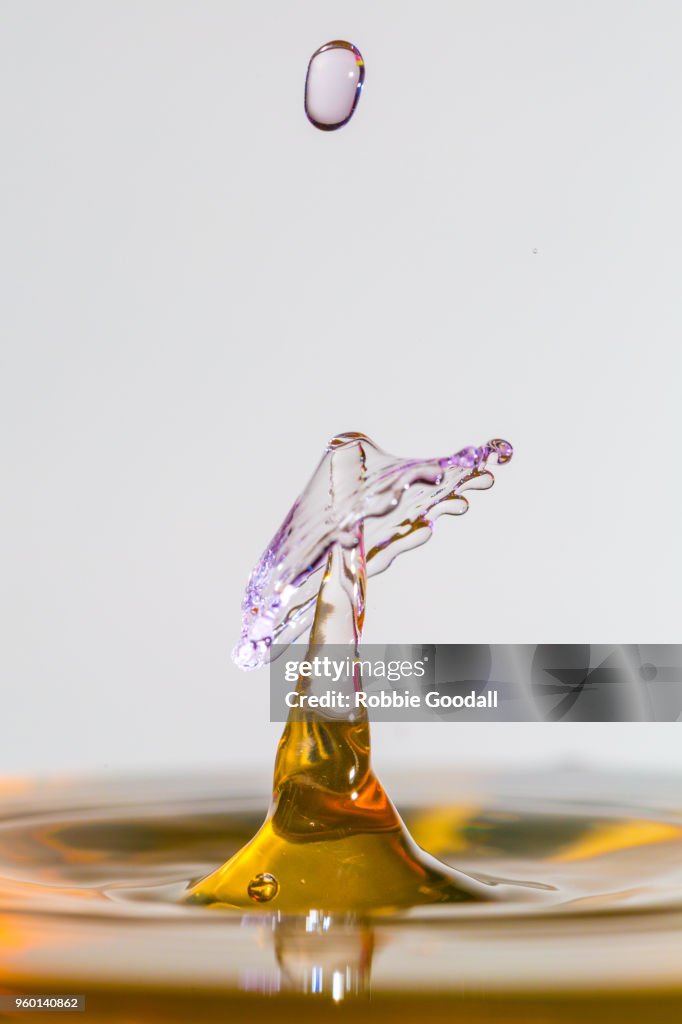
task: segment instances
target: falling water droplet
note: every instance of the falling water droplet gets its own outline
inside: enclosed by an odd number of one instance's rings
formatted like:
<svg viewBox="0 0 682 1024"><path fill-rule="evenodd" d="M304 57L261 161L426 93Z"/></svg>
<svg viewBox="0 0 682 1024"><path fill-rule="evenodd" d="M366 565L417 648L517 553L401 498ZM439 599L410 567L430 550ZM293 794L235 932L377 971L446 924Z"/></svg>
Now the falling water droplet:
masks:
<svg viewBox="0 0 682 1024"><path fill-rule="evenodd" d="M250 899L257 903L263 903L271 901L277 894L279 890L279 883L276 877L269 873L260 873L251 880L247 888L247 892Z"/></svg>
<svg viewBox="0 0 682 1024"><path fill-rule="evenodd" d="M340 128L350 120L358 103L364 79L364 62L360 51L349 42L337 40L326 43L313 54L308 65L305 88L305 112L311 124L324 131L331 131Z"/></svg>

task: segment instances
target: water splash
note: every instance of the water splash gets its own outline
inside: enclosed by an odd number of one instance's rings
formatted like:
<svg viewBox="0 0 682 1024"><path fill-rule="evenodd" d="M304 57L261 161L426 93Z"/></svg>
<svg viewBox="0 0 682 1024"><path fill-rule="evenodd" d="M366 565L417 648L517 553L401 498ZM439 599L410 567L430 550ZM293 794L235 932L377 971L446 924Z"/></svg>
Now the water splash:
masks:
<svg viewBox="0 0 682 1024"><path fill-rule="evenodd" d="M354 432L337 435L328 444L319 465L252 572L242 602L242 635L232 654L237 665L246 671L257 668L269 661L271 645L293 643L311 624L325 566L334 544L348 550L358 546L358 527L363 528L368 577L387 570L397 555L429 540L438 517L443 514L460 515L469 509L464 491L489 489L495 480L487 465L509 462L514 451L508 442L497 438L479 447L468 447L446 457L425 459L400 459L383 451L363 434ZM342 459L347 468L340 472Z"/></svg>
<svg viewBox="0 0 682 1024"><path fill-rule="evenodd" d="M281 913L300 914L314 908L337 912L372 913L438 903L487 902L506 895L499 879L476 879L438 861L417 846L372 768L369 720L365 710L339 719L303 705L292 707L276 755L271 804L262 827L240 851L189 890L187 902L244 908L261 899L261 885L253 892L254 879L270 879L267 893ZM446 511L459 514L468 508L462 493L467 487L489 488L494 479L486 467L489 460L508 461L513 450L501 439L436 460L399 460L379 450L365 435L353 433L333 437L319 466L253 573L246 593L244 634L236 652L239 664L254 668L270 654L272 639L299 635L313 614L307 657L311 659L327 644L349 645L358 654L364 623L367 574L385 569L399 553L429 539L436 517ZM361 672L355 661L335 684L348 697L362 689ZM307 694L313 682L301 673L296 691Z"/></svg>

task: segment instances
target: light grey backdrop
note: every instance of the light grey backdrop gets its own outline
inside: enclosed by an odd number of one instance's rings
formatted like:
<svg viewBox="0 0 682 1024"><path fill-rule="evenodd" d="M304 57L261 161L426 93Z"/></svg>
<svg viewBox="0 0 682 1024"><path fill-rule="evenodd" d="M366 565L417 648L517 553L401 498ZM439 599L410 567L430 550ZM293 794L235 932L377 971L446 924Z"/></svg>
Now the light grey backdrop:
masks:
<svg viewBox="0 0 682 1024"><path fill-rule="evenodd" d="M440 524L433 542L370 583L366 637L370 642L677 642L679 636L680 388L682 182L682 6L674 0L403 2L96 0L4 0L0 6L0 117L2 514L0 772L270 762L278 727L269 724L267 678L239 673L229 661L246 576L334 432L360 429L397 455L436 455L501 434L518 452L491 494L473 496L469 516ZM428 761L569 758L605 762L682 762L679 725L415 725L377 729L378 762L408 767ZM318 133L303 118L302 94L307 58L317 46L339 36L359 45L368 64L365 91L353 122L338 133Z"/></svg>

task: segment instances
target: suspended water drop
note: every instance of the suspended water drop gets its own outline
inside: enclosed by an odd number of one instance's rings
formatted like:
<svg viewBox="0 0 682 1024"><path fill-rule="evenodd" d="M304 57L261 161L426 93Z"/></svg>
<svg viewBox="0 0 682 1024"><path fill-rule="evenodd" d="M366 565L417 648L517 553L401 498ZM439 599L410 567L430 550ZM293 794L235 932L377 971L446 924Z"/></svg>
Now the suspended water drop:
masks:
<svg viewBox="0 0 682 1024"><path fill-rule="evenodd" d="M364 79L364 62L360 51L349 42L337 40L326 43L313 54L308 65L305 88L305 112L311 123L320 130L331 131L340 128L350 120L358 103Z"/></svg>

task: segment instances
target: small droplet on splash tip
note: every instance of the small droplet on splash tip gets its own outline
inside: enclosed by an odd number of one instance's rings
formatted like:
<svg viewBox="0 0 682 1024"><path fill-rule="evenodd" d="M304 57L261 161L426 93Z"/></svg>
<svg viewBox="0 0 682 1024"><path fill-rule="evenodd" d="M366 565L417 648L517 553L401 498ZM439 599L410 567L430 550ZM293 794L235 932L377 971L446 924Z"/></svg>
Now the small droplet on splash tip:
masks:
<svg viewBox="0 0 682 1024"><path fill-rule="evenodd" d="M360 52L353 44L342 40L335 40L325 44L315 51L309 62L306 77L304 106L306 115L311 124L323 131L333 131L345 125L352 117L361 94L365 73L364 61Z"/></svg>
<svg viewBox="0 0 682 1024"><path fill-rule="evenodd" d="M261 903L270 902L279 893L279 882L275 876L267 872L256 875L250 882L247 888L247 893L250 899L257 903Z"/></svg>

